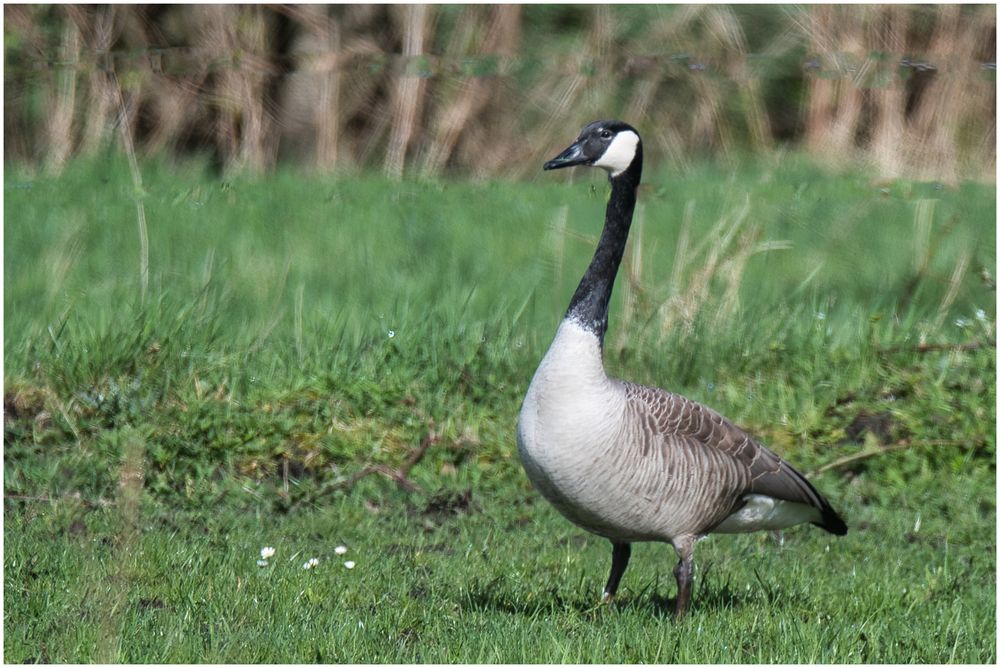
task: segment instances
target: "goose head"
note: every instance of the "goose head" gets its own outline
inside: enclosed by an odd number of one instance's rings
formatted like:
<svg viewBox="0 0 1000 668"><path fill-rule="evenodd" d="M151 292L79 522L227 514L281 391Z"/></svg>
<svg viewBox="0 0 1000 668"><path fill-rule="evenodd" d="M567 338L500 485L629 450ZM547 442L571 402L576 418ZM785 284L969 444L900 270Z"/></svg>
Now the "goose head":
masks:
<svg viewBox="0 0 1000 668"><path fill-rule="evenodd" d="M638 132L631 126L621 121L611 120L593 122L584 127L575 141L557 156L544 164L543 169L549 170L575 166L594 166L607 170L610 179L615 179L627 174L632 175L637 183L642 169L642 145Z"/></svg>

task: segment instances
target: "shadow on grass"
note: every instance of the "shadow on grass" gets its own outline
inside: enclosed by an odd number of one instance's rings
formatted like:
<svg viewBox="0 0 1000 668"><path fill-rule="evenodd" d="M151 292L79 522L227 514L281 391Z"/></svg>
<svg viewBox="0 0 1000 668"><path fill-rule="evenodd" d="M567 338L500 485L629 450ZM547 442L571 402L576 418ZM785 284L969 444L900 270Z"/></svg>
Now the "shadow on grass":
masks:
<svg viewBox="0 0 1000 668"><path fill-rule="evenodd" d="M544 613L556 613L572 610L583 614L594 608L596 600L589 600L579 596L577 591L570 596L555 587L551 587L543 591L532 591L525 587L510 588L504 577L498 577L488 582L477 582L471 585L462 603L463 607L472 610L502 612L507 614L531 617Z"/></svg>
<svg viewBox="0 0 1000 668"><path fill-rule="evenodd" d="M545 614L556 614L571 611L584 615L593 615L605 610L628 610L650 615L657 618L673 619L677 598L659 593L659 582L655 581L633 593L622 591L611 605L601 604L599 591L566 590L554 586L540 590L518 585L501 576L487 582L477 582L471 585L461 605L470 610L485 610L529 617ZM728 581L722 582L709 576L712 570L708 567L692 595L690 614L715 614L725 611L736 611L747 608L794 604L795 594L758 577L761 586L745 590L732 587Z"/></svg>
<svg viewBox="0 0 1000 668"><path fill-rule="evenodd" d="M743 592L734 590L727 585L721 588L705 590L697 588L693 594L688 615L707 614L715 614L722 611L734 611L755 605L757 596L752 592ZM637 611L658 618L672 620L676 609L676 596L668 596L658 593L647 594L641 592L633 596L619 596L614 603L613 607Z"/></svg>

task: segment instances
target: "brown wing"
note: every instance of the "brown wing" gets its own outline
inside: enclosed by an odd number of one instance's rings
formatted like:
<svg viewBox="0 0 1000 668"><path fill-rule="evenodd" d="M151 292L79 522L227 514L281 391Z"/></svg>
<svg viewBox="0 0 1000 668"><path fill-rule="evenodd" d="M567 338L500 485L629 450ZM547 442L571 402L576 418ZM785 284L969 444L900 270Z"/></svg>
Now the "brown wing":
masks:
<svg viewBox="0 0 1000 668"><path fill-rule="evenodd" d="M643 403L652 423L667 442L680 442L710 450L709 457L725 457L746 473L747 485L740 495L760 494L787 501L813 506L821 512L821 519L817 525L834 534L843 535L847 530L846 525L829 503L801 473L714 410L681 396L658 389L625 382L627 398Z"/></svg>

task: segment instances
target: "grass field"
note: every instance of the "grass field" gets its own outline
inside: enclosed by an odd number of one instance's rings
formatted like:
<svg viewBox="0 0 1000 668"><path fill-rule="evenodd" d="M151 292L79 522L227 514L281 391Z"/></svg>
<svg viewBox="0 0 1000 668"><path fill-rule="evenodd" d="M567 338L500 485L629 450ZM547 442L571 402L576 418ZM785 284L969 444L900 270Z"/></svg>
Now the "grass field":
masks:
<svg viewBox="0 0 1000 668"><path fill-rule="evenodd" d="M912 182L873 183L862 173L831 173L788 155L734 166L704 164L686 172L649 171L614 303L606 351L612 373L678 391L721 410L808 473L852 527L842 540L814 529L712 538L699 545L692 613L680 624L671 621L673 550L663 545L638 545L615 606L595 605L611 559L608 544L569 525L530 488L517 460L513 431L521 398L594 246L606 192L600 177L545 175L531 182L388 181L376 176L316 177L286 171L265 180L216 181L198 166L145 165L139 193L123 161L78 162L57 179L6 171L4 211L4 657L7 662L986 662L996 662L995 186L968 184L956 190ZM146 243L137 223L137 198L149 223ZM277 550L266 566L256 564L264 545Z"/></svg>

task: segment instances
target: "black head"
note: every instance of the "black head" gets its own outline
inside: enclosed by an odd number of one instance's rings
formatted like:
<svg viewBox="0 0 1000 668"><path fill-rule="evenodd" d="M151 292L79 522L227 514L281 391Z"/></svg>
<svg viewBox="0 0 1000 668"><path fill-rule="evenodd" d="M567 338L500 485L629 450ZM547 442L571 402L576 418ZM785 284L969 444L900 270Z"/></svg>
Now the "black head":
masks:
<svg viewBox="0 0 1000 668"><path fill-rule="evenodd" d="M638 132L631 126L621 121L608 120L593 122L584 127L575 142L556 157L544 164L543 169L549 170L580 165L601 167L609 172L609 178L614 179L624 174L632 174L637 182L642 166L642 145Z"/></svg>

